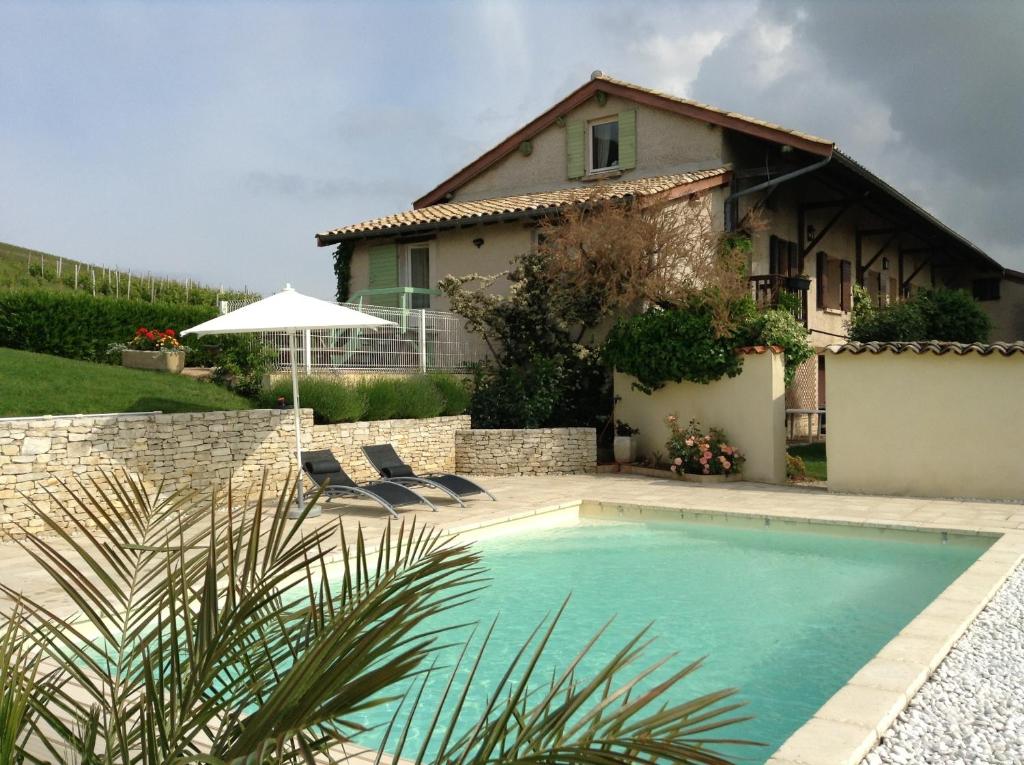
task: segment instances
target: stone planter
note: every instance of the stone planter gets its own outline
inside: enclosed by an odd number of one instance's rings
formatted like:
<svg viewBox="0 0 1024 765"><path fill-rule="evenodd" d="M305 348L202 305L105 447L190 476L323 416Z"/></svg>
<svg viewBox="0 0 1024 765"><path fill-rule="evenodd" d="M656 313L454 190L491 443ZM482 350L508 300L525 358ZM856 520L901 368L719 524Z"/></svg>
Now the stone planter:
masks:
<svg viewBox="0 0 1024 765"><path fill-rule="evenodd" d="M630 464L636 461L636 453L637 449L635 439L631 436L616 436L613 443L614 457L616 462L620 464Z"/></svg>
<svg viewBox="0 0 1024 765"><path fill-rule="evenodd" d="M684 473L680 475L683 481L706 484L713 484L740 481L742 480L742 476L738 474L722 475L709 475Z"/></svg>
<svg viewBox="0 0 1024 765"><path fill-rule="evenodd" d="M178 351L173 352L153 351L124 350L121 355L123 367L141 369L180 374L184 368L186 353Z"/></svg>

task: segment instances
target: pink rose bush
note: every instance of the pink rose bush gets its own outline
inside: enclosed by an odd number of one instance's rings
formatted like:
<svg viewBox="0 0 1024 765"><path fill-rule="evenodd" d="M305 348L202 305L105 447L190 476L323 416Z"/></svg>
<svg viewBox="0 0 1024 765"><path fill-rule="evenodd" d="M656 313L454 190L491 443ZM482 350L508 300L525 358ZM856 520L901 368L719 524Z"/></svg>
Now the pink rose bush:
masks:
<svg viewBox="0 0 1024 765"><path fill-rule="evenodd" d="M677 416L668 416L665 421L670 430L670 437L666 444L671 461L670 469L675 472L703 475L728 475L741 473L744 457L740 451L728 443L724 431L711 427L706 434L696 420L691 420L686 428L680 428Z"/></svg>

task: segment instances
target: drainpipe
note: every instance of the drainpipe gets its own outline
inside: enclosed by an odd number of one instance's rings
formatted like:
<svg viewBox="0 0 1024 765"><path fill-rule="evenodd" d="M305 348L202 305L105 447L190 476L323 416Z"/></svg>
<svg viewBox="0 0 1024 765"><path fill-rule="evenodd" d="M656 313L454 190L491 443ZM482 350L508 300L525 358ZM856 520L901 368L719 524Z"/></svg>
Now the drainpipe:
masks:
<svg viewBox="0 0 1024 765"><path fill-rule="evenodd" d="M734 193L728 196L725 202L728 202L743 196L766 189L772 189L782 183L796 178L805 174L813 172L823 167L831 162L833 155L831 154L825 159L792 172Z"/></svg>

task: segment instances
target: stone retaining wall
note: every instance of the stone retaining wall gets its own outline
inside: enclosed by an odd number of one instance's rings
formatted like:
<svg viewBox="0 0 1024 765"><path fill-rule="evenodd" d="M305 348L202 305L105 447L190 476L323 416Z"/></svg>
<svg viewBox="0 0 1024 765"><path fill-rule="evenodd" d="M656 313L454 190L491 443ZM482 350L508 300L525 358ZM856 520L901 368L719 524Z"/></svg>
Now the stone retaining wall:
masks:
<svg viewBox="0 0 1024 765"><path fill-rule="evenodd" d="M101 477L105 473L126 469L155 485L163 477L167 489L189 486L203 489L224 483L232 474L237 482L258 482L266 469L270 491L279 492L290 468L295 443L292 411L249 410L235 411L133 416L127 415L39 418L0 421L0 535L18 533L16 523L34 531L42 529L42 521L33 513L22 493L64 522L58 504L51 500L48 491L65 502L70 498L60 482ZM376 477L360 451L360 445L391 442L418 471L453 470L455 433L470 426L469 416L443 417L421 420L397 420L313 426L311 409L302 411L305 448L332 448L356 481Z"/></svg>
<svg viewBox="0 0 1024 765"><path fill-rule="evenodd" d="M556 428L552 429L483 429L459 430L455 435L455 459L457 470L464 474L500 476L579 473L594 472L596 468L596 431L592 428Z"/></svg>

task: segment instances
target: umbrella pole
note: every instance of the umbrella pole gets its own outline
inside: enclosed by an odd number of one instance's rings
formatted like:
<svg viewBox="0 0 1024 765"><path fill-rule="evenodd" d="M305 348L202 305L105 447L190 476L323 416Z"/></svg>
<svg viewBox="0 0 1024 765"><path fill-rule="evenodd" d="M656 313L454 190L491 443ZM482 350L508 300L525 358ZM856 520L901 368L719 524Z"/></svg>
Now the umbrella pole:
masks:
<svg viewBox="0 0 1024 765"><path fill-rule="evenodd" d="M296 360L296 352L295 331L289 331L289 346L293 394L293 407L295 434L295 447L297 475L296 506L288 511L288 517L294 519L301 515L304 504L303 479L301 460L302 443L301 438L301 424L298 379ZM320 515L320 507L312 509L308 517Z"/></svg>

